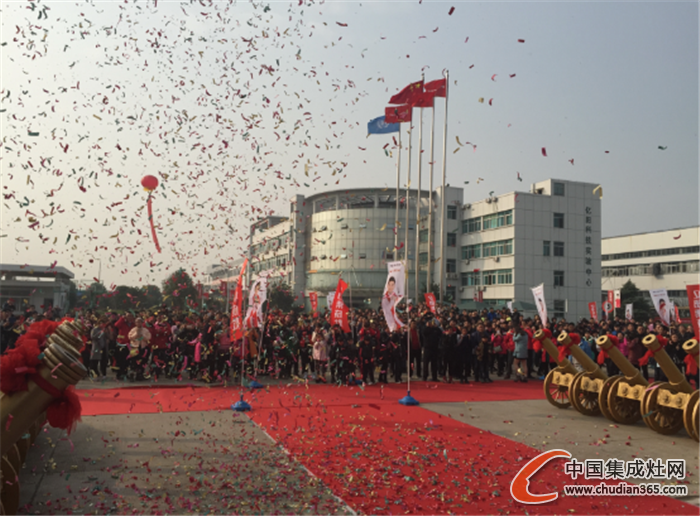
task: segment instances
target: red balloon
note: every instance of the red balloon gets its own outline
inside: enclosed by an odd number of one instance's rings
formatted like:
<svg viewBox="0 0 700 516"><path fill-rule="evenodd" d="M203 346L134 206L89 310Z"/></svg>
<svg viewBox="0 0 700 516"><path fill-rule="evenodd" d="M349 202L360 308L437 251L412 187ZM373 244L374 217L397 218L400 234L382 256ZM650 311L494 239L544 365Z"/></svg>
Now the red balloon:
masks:
<svg viewBox="0 0 700 516"><path fill-rule="evenodd" d="M149 192L153 190L158 187L159 182L158 180L155 176L149 175L142 177L141 183L144 188Z"/></svg>

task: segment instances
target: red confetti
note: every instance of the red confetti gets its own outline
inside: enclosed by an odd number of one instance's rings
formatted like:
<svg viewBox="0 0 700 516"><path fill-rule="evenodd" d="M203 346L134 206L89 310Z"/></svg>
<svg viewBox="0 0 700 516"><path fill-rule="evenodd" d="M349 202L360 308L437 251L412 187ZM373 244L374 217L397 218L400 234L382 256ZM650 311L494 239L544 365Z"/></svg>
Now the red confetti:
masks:
<svg viewBox="0 0 700 516"><path fill-rule="evenodd" d="M454 12L455 11L455 7L453 7L455 6L451 7L448 13L448 15L452 15Z"/></svg>
<svg viewBox="0 0 700 516"><path fill-rule="evenodd" d="M543 156L546 157L547 157L547 152L545 147L542 147L541 151Z"/></svg>

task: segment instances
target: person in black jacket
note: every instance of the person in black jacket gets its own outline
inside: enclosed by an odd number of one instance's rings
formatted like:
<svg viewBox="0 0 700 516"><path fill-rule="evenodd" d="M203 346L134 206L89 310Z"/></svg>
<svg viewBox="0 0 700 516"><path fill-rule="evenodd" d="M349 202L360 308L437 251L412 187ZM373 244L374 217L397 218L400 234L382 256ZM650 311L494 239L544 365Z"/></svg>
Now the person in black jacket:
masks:
<svg viewBox="0 0 700 516"><path fill-rule="evenodd" d="M442 335L442 331L437 327L434 319L430 319L427 323L424 329L423 341L424 345L423 366L423 381L427 381L429 372L429 366L433 381L438 381L438 370L439 348Z"/></svg>
<svg viewBox="0 0 700 516"><path fill-rule="evenodd" d="M381 383L388 383L388 371L389 369L391 352L390 351L390 337L387 331L382 330L377 340L375 352L375 357L380 369L378 380Z"/></svg>
<svg viewBox="0 0 700 516"><path fill-rule="evenodd" d="M476 330L472 335L472 342L474 346L474 351L476 360L475 369L475 380L484 383L491 383L492 381L489 377L489 365L491 342L491 337L484 327L483 323L479 323Z"/></svg>
<svg viewBox="0 0 700 516"><path fill-rule="evenodd" d="M444 371L443 380L448 383L452 383L453 379L459 376L456 353L457 349L457 341L456 324L452 321L442 336L442 348L441 352Z"/></svg>
<svg viewBox="0 0 700 516"><path fill-rule="evenodd" d="M469 333L469 324L466 322L457 338L456 351L457 373L456 377L460 378L460 383L464 384L469 383L468 378L471 372L472 366L472 350L471 337Z"/></svg>
<svg viewBox="0 0 700 516"><path fill-rule="evenodd" d="M361 335L358 347L359 363L363 382L368 385L374 384L374 352L373 345L370 338L366 335Z"/></svg>

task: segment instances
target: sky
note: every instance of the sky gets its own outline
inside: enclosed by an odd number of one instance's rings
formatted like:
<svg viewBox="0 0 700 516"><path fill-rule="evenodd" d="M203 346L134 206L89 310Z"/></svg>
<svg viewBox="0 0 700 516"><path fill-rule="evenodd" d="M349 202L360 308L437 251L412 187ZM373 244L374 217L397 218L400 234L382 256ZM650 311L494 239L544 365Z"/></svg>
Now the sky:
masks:
<svg viewBox="0 0 700 516"><path fill-rule="evenodd" d="M449 71L447 182L465 189L465 203L528 187L550 177L603 185L603 237L698 225L698 2L331 2L220 2L112 1L84 3L0 0L2 57L0 75L2 218L0 237L2 263L66 266L79 280L100 277L107 286L158 284L181 266L200 281L208 265L231 262L244 254L250 222L272 213L287 215L290 196L359 187L394 188L396 147L391 135L367 135L367 121L382 115L391 95L423 75L428 82ZM158 253L151 234L141 179L150 173L160 180L152 198L153 218L162 252ZM444 101L435 104L435 169L438 176L442 166ZM427 187L430 109L424 110L423 188ZM413 183L417 171L419 109L413 119Z"/></svg>

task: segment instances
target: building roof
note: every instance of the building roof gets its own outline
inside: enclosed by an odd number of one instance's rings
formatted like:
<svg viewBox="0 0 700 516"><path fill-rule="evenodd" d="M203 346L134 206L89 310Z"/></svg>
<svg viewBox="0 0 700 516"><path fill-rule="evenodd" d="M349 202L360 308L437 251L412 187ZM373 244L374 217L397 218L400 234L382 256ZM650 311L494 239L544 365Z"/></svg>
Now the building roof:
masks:
<svg viewBox="0 0 700 516"><path fill-rule="evenodd" d="M16 276L23 276L43 278L48 278L61 277L65 279L74 279L74 274L66 268L59 266L54 267L43 265L32 265L4 264L0 264L0 274L4 275L9 274Z"/></svg>
<svg viewBox="0 0 700 516"><path fill-rule="evenodd" d="M633 236L645 235L649 235L674 231L689 230L695 230L700 231L700 226L694 225L696 226L690 226L675 228L671 228L654 231L645 231L641 232L610 236L603 237L602 240L605 240L615 238L621 238Z"/></svg>

